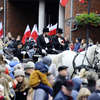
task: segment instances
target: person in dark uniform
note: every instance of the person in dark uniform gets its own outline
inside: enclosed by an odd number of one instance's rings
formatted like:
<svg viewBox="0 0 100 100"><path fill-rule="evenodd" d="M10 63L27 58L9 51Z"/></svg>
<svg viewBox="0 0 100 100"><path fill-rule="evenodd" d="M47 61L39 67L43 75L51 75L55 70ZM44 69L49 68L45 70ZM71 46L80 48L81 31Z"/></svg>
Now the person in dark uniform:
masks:
<svg viewBox="0 0 100 100"><path fill-rule="evenodd" d="M49 29L48 28L44 28L43 30L43 34L39 36L38 35L37 41L37 45L39 49L39 54L44 55L46 55L48 52L48 54L52 54L53 52L52 47L53 49L51 37L49 36L48 35Z"/></svg>
<svg viewBox="0 0 100 100"><path fill-rule="evenodd" d="M63 32L61 28L58 28L57 30L57 34L53 37L52 42L53 40L53 47L59 52L66 50L67 46L65 39L62 37L62 34Z"/></svg>

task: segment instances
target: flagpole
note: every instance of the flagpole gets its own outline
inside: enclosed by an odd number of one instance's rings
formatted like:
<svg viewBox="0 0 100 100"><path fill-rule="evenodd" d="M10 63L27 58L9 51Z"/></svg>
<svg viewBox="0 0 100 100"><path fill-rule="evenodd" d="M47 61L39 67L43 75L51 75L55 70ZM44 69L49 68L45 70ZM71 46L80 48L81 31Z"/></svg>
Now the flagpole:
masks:
<svg viewBox="0 0 100 100"><path fill-rule="evenodd" d="M71 0L71 4L70 11L70 16L71 20L70 25L70 41L72 41L72 23L73 11L73 0Z"/></svg>
<svg viewBox="0 0 100 100"><path fill-rule="evenodd" d="M4 30L3 33L4 31L3 37L4 35L4 39L3 40L5 44L5 40L6 28L6 0L4 0L4 25L3 26Z"/></svg>

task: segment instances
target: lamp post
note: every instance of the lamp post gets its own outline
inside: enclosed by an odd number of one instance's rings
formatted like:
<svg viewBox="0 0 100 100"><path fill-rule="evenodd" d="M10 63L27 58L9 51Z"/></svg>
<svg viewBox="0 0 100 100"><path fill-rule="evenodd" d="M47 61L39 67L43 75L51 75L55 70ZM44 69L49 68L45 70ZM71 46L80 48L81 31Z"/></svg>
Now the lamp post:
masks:
<svg viewBox="0 0 100 100"><path fill-rule="evenodd" d="M89 24L87 25L86 34L86 39L87 47L88 49L89 39ZM90 14L90 10L91 0L88 0L88 14Z"/></svg>
<svg viewBox="0 0 100 100"><path fill-rule="evenodd" d="M4 31L3 37L4 35L4 42L5 44L5 40L6 28L6 0L4 0L4 25L3 26L4 30L3 33Z"/></svg>
<svg viewBox="0 0 100 100"><path fill-rule="evenodd" d="M73 0L71 0L71 4L70 11L70 16L71 20L70 25L70 41L72 41L72 23L73 11Z"/></svg>

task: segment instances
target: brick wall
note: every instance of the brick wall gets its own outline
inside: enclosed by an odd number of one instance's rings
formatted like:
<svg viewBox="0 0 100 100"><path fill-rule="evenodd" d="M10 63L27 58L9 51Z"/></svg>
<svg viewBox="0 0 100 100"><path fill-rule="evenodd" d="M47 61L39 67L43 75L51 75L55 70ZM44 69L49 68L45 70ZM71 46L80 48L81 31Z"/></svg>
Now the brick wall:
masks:
<svg viewBox="0 0 100 100"><path fill-rule="evenodd" d="M3 9L0 13L0 21L3 22ZM3 7L3 0L0 0L0 7Z"/></svg>
<svg viewBox="0 0 100 100"><path fill-rule="evenodd" d="M37 14L38 7L37 3L31 2L8 2L7 5L7 32L11 32L14 37L15 37L19 34L22 36L24 33L25 29L27 25L28 23L29 25L32 30L33 25L38 23L38 12Z"/></svg>
<svg viewBox="0 0 100 100"><path fill-rule="evenodd" d="M73 16L77 15L75 14L87 13L88 12L87 7L87 5L82 4L77 1L79 0L74 0L73 11ZM99 36L100 38L100 28L91 28L89 31L90 35L90 39L91 37L95 42L98 41L100 42ZM90 11L93 12L100 14L100 0L91 0L91 7ZM77 30L78 31L73 32L72 37L73 35L72 40L73 38L73 42L77 36L78 37L86 38L86 28L83 27ZM67 9L66 12L69 12L67 10L69 9ZM67 14L66 15L67 17Z"/></svg>

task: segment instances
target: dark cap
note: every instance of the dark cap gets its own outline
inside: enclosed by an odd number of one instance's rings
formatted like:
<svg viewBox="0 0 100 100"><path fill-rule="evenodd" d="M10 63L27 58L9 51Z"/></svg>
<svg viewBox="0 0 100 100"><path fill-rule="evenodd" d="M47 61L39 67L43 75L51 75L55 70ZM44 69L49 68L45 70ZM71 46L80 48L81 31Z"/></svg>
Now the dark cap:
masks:
<svg viewBox="0 0 100 100"><path fill-rule="evenodd" d="M68 90L70 91L73 90L74 85L72 81L73 80L66 80L63 84L67 89Z"/></svg>
<svg viewBox="0 0 100 100"><path fill-rule="evenodd" d="M43 28L43 34L45 32L49 32L49 29L47 28Z"/></svg>
<svg viewBox="0 0 100 100"><path fill-rule="evenodd" d="M68 68L69 67L62 65L64 66L59 66L58 71L58 72L64 70Z"/></svg>
<svg viewBox="0 0 100 100"><path fill-rule="evenodd" d="M62 34L63 32L64 31L60 28L58 28L57 31L58 34Z"/></svg>

